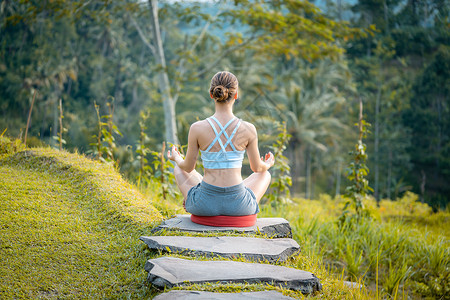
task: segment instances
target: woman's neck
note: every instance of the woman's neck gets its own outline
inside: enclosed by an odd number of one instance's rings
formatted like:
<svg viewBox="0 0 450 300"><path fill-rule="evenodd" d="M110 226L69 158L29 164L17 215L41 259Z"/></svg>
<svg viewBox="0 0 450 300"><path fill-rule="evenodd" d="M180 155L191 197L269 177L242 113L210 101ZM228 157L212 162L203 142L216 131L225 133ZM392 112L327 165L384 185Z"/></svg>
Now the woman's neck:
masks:
<svg viewBox="0 0 450 300"><path fill-rule="evenodd" d="M228 119L234 116L232 108L233 106L231 102L229 103L216 103L215 106L215 112L214 116L221 118Z"/></svg>

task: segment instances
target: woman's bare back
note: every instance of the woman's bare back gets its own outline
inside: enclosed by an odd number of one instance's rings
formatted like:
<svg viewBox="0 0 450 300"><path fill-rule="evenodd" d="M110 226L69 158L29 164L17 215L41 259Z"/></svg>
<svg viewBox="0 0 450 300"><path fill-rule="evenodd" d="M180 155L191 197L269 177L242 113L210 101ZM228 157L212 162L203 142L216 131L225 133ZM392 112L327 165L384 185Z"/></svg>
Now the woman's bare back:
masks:
<svg viewBox="0 0 450 300"><path fill-rule="evenodd" d="M217 186L223 187L236 185L242 183L241 168L223 169L205 169L203 180L207 183ZM191 130L195 130L196 132L199 149L205 151L210 145L216 137L215 133L211 126L207 120L203 120L195 123ZM233 145L235 146L236 150L241 151L246 149L250 140L254 137L251 130L248 128L250 123L243 121L236 132L232 140ZM228 127L226 131L229 137L230 136L238 123L239 119L236 118ZM217 152L221 150L220 142L216 142L209 151L212 152ZM218 118L223 127L229 120L222 120ZM222 144L225 144L227 140L225 136L221 135ZM232 151L231 145L227 145L226 151ZM216 126L216 130L220 132L219 126Z"/></svg>

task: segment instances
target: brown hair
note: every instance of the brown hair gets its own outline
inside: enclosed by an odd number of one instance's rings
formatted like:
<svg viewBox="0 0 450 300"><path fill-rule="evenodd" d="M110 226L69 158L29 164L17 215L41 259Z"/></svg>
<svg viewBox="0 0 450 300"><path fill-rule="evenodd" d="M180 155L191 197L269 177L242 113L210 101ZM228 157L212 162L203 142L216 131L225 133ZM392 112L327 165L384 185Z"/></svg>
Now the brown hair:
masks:
<svg viewBox="0 0 450 300"><path fill-rule="evenodd" d="M213 99L219 102L230 101L236 95L238 87L238 81L235 75L231 73L226 71L222 71L215 74L211 80L210 91L211 96L212 95Z"/></svg>

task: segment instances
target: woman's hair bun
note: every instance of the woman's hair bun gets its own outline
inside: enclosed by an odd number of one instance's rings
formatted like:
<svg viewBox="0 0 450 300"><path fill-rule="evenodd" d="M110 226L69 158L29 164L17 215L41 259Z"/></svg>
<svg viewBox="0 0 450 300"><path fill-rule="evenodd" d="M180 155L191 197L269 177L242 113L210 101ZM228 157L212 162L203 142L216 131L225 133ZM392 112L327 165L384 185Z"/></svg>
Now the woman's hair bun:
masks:
<svg viewBox="0 0 450 300"><path fill-rule="evenodd" d="M219 86L214 87L213 92L212 94L214 99L219 102L225 101L228 99L229 93L228 89L221 85L217 85Z"/></svg>
<svg viewBox="0 0 450 300"><path fill-rule="evenodd" d="M213 99L218 102L225 102L230 101L236 96L238 88L238 81L235 75L226 71L222 71L215 74L211 80L210 90L209 91Z"/></svg>

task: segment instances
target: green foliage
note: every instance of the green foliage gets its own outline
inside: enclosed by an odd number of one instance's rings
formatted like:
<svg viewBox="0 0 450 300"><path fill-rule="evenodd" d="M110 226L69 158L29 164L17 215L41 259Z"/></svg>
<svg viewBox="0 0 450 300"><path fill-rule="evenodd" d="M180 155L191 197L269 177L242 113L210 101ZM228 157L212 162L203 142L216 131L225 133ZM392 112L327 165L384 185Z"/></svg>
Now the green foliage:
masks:
<svg viewBox="0 0 450 300"><path fill-rule="evenodd" d="M250 39L252 48L270 59L273 55L282 56L288 59L300 58L311 61L330 57L336 59L344 52L337 40L347 40L356 36L366 36L367 33L356 28L352 28L345 22L336 21L326 17L314 4L307 1L296 0L292 1L275 1L259 0L255 1L243 0L236 0L237 8L229 13L233 17L233 22L238 22L250 26ZM243 43L241 32L231 37L229 43L238 44Z"/></svg>
<svg viewBox="0 0 450 300"><path fill-rule="evenodd" d="M450 92L450 47L442 46L437 52L434 58L417 78L413 86L413 95L409 108L404 111L403 118L404 124L412 130L412 147L408 148L414 165L413 173L409 176L415 181L414 191L421 195L422 200L432 204L435 209L443 207L448 200L450 189L448 185L442 183L450 181L450 122L448 116L450 112L450 101L448 96Z"/></svg>
<svg viewBox="0 0 450 300"><path fill-rule="evenodd" d="M351 184L346 189L346 196L351 200L346 202L345 206L344 206L342 215L339 220L342 225L349 217L350 212L348 209L351 204L355 212L357 220L359 220L363 217L368 216L368 211L364 209L363 200L367 195L369 191L373 191L366 178L369 172L366 162L367 159L366 146L361 139L366 138L368 131L367 127L371 126L362 118L362 103L360 103L360 117L359 124L355 124L359 129L359 138L354 150L349 153L353 158L346 171L347 173L347 177Z"/></svg>
<svg viewBox="0 0 450 300"><path fill-rule="evenodd" d="M444 208L448 200L448 156L446 119L442 118L449 109L444 97L447 85L448 6L443 0L410 1L406 6L404 1L305 1L301 0L275 1L258 0L194 2L159 1L159 24L164 35L164 52L167 66L162 68L152 50L149 2L92 0L86 2L71 0L42 1L2 1L0 11L0 91L0 128L8 128L10 136L19 136L29 127L29 136L54 145L53 136L58 136L58 100L64 98L64 148L86 152L92 148L92 135L98 137L97 116L90 108L95 99L103 110L100 115L107 115L108 94L114 96L114 122L123 134L121 138L107 129L95 148L94 153L101 151L104 161L121 159L121 171L139 179L139 163L133 160L134 151L127 151L141 139L138 113L147 107L152 107L152 116L148 121L148 149L156 149L164 139L165 118L162 107L167 103L160 93L158 75L165 73L177 116L166 119L175 121L181 143L185 145L189 123L212 114L213 106L209 99L207 83L215 72L224 69L234 72L240 80L241 104L236 106L236 112L262 129L276 121L286 121L288 132L293 136L284 154L289 157L294 185L291 192L313 198L315 193L340 193L341 163L343 154L354 142L348 137L352 108L346 103L353 100L356 90L366 104L367 121L379 129L366 142L369 155L367 165L371 171L367 177L373 185L377 198L387 197L395 199L410 189L420 195L423 202L434 203L434 209ZM25 125L33 90L39 90L29 126ZM115 150L108 151L114 143Z"/></svg>
<svg viewBox="0 0 450 300"><path fill-rule="evenodd" d="M6 130L0 135L0 158L1 158L5 156L13 154L17 152L25 150L26 146L24 145L20 139L11 139L7 137L3 136Z"/></svg>
<svg viewBox="0 0 450 300"><path fill-rule="evenodd" d="M281 203L285 203L290 202L289 195L290 197L290 193L289 189L292 184L292 179L290 175L290 168L288 159L283 154L283 153L287 146L291 135L287 133L286 123L283 122L282 124L278 123L277 128L279 133L276 137L275 141L270 148L273 152L275 160L275 164L272 168L272 179L269 191L266 194L266 204L269 204L273 206L277 206Z"/></svg>
<svg viewBox="0 0 450 300"><path fill-rule="evenodd" d="M401 1L373 1L359 0L350 7L355 20L354 24L363 27L374 26L378 29L375 34L352 42L347 49L348 57L354 65L355 79L358 84L358 91L367 104L368 121L375 126L374 142L368 141L368 149L371 159L368 163L371 169L370 180L374 183L375 196L379 199L387 196L393 200L409 189L420 195L423 202L433 203L434 209L443 208L448 201L448 191L442 183L448 181L448 171L436 172L438 161L439 169L447 169L445 161L438 152L446 152L444 143L438 146L447 137L438 133L438 128L445 128L445 120L438 116L446 110L447 105L442 97L448 84L448 59L445 54L449 43L448 24L448 3L440 0L412 1L406 5Z"/></svg>
<svg viewBox="0 0 450 300"><path fill-rule="evenodd" d="M93 147L93 153L100 161L117 166L117 163L114 158L114 152L117 147L115 141L115 135L123 136L122 134L114 123L113 121L114 111L114 104L113 106L114 98L112 101L107 103L109 114L100 116L100 108L95 102L94 105L97 115L97 119L98 133L92 136L97 142L89 144Z"/></svg>
<svg viewBox="0 0 450 300"><path fill-rule="evenodd" d="M450 257L449 243L450 231L443 228L442 224L446 224L450 219L449 212L441 212L439 216L430 214L430 209L405 212L404 203L418 197L410 192L408 197L399 201L382 200L378 208L374 198L364 200L364 205L371 210L373 218L361 218L359 222L346 222L342 226L335 222L347 200L342 198L332 199L324 194L319 200L293 199L294 203L275 207L265 206L260 214L261 217L282 216L290 222L294 238L301 244L303 253L308 253L309 257L318 257L324 261L334 274L343 274L343 279L360 283L370 288L375 294L362 299L410 298L415 299L444 299L449 290L448 286ZM420 208L424 204L415 202Z"/></svg>
<svg viewBox="0 0 450 300"><path fill-rule="evenodd" d="M152 163L154 170L154 175L152 179L159 183L159 194L165 201L169 198L179 198L180 194L178 187L176 186L175 177L173 173L174 164L170 160L166 160L165 156L166 146L164 141L160 152L154 151L151 152L153 159Z"/></svg>
<svg viewBox="0 0 450 300"><path fill-rule="evenodd" d="M61 151L63 147L62 145L64 144L65 146L66 142L63 138L63 133L68 131L67 130L67 129L63 127L63 125L62 121L64 117L63 113L62 104L62 100L60 99L58 108L60 113L59 116L59 120L58 135L53 137L59 144L59 150Z"/></svg>
<svg viewBox="0 0 450 300"><path fill-rule="evenodd" d="M124 181L111 166L89 160L79 155L51 149L36 148L30 151L10 153L0 159L0 173L8 175L0 177L1 224L9 224L0 229L5 247L0 248L3 259L0 268L2 295L7 298L36 298L45 295L62 295L66 298L90 297L95 298L151 298L159 292L144 284L146 274L142 271L143 263L148 259L162 255L143 248L137 237L149 233L152 225L161 220L161 216L151 206L156 205L166 217L183 211L174 198L161 199L159 182L152 181L145 188L145 197ZM449 262L449 231L443 231L442 225L450 220L449 212L432 215L417 201L417 195L410 194L396 202L383 200L377 208L373 199L365 199L365 206L373 210L374 219L364 219L350 230L342 230L334 220L344 205L344 199L332 199L326 195L317 201L293 199L294 203L263 206L259 217L284 217L290 222L294 237L302 247L302 252L282 265L311 271L320 278L325 288L319 296L324 299L367 299L395 297L429 298L441 298L448 294ZM275 286L249 284L237 285L192 285L184 288L220 292L234 292L273 289L291 297L302 298L300 292L285 290ZM343 286L346 278L362 284L361 288L353 289ZM24 240L17 235L26 225L29 239ZM416 205L415 209L406 212L403 206ZM172 251L169 256L186 257ZM21 182L27 182L27 189L21 188ZM29 268L28 260L33 260L33 268ZM422 220L409 222L410 218L417 218ZM30 276L36 284L29 285ZM185 234L170 231L170 235ZM1 149L9 148L1 143Z"/></svg>
<svg viewBox="0 0 450 300"><path fill-rule="evenodd" d="M35 298L90 298L94 299L115 298L151 298L152 290L142 284L145 280L145 275L142 270L146 258L139 237L150 231L153 225L162 220L160 213L156 211L150 201L153 197L146 198L120 176L111 166L90 160L82 156L48 148L35 148L10 154L0 157L0 214L2 245L0 252L2 259L0 263L0 297L6 299ZM1 140L0 144L2 149L10 142ZM25 239L23 233L25 228L27 233Z"/></svg>
<svg viewBox="0 0 450 300"><path fill-rule="evenodd" d="M146 156L151 153L150 149L148 147L148 143L150 139L144 130L148 128L146 126L146 122L150 115L150 110L140 113L139 128L140 126L140 137L139 142L136 147L136 154L137 154L136 158L139 162L139 173L137 181L137 186L140 187L141 182L143 178L150 178L152 173L152 169L148 163Z"/></svg>

